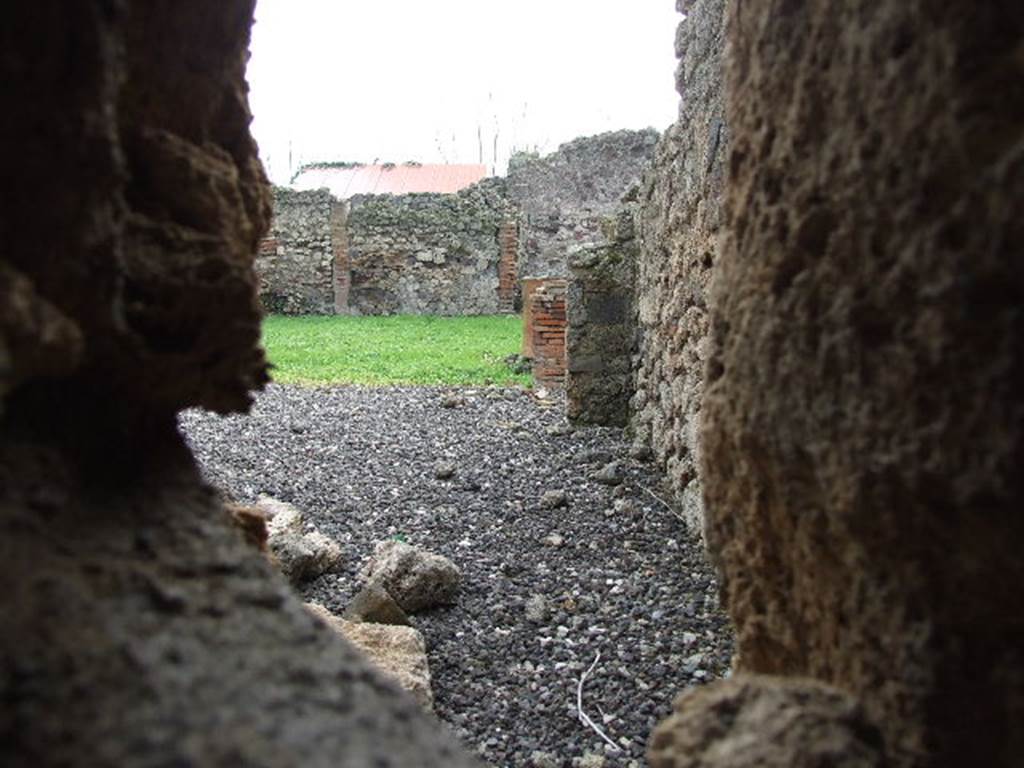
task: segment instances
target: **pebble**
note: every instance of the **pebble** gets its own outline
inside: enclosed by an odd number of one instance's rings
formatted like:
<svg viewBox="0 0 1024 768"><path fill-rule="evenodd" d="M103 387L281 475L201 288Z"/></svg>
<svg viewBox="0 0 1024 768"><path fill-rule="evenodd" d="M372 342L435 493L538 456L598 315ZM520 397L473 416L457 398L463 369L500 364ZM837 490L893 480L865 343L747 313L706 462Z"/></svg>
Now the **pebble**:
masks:
<svg viewBox="0 0 1024 768"><path fill-rule="evenodd" d="M456 474L457 468L454 463L446 461L439 461L434 466L434 474L437 479L443 480L452 478Z"/></svg>
<svg viewBox="0 0 1024 768"><path fill-rule="evenodd" d="M573 433L573 427L566 423L556 423L558 424L551 425L545 428L546 434L556 437L560 437L567 436Z"/></svg>
<svg viewBox="0 0 1024 768"><path fill-rule="evenodd" d="M568 497L565 490L550 490L543 493L540 503L543 508L548 509L553 509L568 506Z"/></svg>
<svg viewBox="0 0 1024 768"><path fill-rule="evenodd" d="M536 623L543 623L547 620L549 613L547 602L543 596L539 595L532 595L524 604L526 620Z"/></svg>
<svg viewBox="0 0 1024 768"><path fill-rule="evenodd" d="M621 464L617 461L611 461L605 465L593 475L593 479L597 482L607 485L618 485L622 483L624 479L624 472Z"/></svg>

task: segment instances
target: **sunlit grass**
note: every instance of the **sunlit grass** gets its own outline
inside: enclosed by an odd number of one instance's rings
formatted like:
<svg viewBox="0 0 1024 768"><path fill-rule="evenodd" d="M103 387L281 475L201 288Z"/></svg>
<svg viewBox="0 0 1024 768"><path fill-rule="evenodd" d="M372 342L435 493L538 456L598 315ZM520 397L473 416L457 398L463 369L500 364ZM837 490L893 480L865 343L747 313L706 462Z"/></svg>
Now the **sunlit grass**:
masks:
<svg viewBox="0 0 1024 768"><path fill-rule="evenodd" d="M444 385L528 384L530 375L514 374L505 363L505 357L520 352L522 335L521 317L505 315L475 317L392 316L382 317L311 316L269 316L263 323L263 340L273 367L272 378L278 382L316 385L335 384L389 385L394 384Z"/></svg>

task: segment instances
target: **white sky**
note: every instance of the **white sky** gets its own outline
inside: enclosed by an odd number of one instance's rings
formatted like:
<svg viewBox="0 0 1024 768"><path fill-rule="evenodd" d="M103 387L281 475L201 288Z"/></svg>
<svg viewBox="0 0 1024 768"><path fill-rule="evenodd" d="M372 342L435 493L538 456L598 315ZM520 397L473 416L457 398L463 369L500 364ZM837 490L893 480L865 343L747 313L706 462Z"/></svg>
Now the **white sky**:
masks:
<svg viewBox="0 0 1024 768"><path fill-rule="evenodd" d="M679 99L674 90L674 32L679 19L672 0L257 0L248 74L254 120L252 128L273 181L284 184L301 162L321 160L479 163L478 127L483 138L484 162L503 174L511 149L550 151L571 138L624 128L666 128L675 118ZM498 139L497 163L494 159L494 133Z"/></svg>

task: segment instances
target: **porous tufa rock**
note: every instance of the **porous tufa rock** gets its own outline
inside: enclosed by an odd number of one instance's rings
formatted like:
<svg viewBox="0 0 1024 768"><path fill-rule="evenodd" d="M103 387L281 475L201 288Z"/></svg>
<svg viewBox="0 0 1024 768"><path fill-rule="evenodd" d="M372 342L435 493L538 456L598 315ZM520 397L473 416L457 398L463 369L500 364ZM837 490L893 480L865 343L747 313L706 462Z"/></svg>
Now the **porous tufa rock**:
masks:
<svg viewBox="0 0 1024 768"><path fill-rule="evenodd" d="M461 573L457 566L449 559L397 540L389 540L377 543L374 553L360 573L360 578L365 582L376 583L385 588L403 610L411 613L440 605L454 603L461 581Z"/></svg>
<svg viewBox="0 0 1024 768"><path fill-rule="evenodd" d="M420 632L412 627L383 624L354 622L334 615L322 605L315 603L306 603L307 609L351 643L382 673L410 694L427 711L433 711L433 696L429 666L424 638Z"/></svg>
<svg viewBox="0 0 1024 768"><path fill-rule="evenodd" d="M337 570L343 559L343 553L339 544L318 530L306 531L302 513L292 505L266 496L261 496L257 506L267 516L267 545L282 573L295 585Z"/></svg>
<svg viewBox="0 0 1024 768"><path fill-rule="evenodd" d="M351 601L344 612L342 617L348 621L399 625L409 625L409 618L391 596L389 592L376 582L371 582L364 585Z"/></svg>
<svg viewBox="0 0 1024 768"><path fill-rule="evenodd" d="M648 760L651 768L875 768L886 766L881 733L866 717L861 706L847 693L812 680L786 679L763 676L739 676L695 689L680 696L674 704L674 714L657 726L650 738Z"/></svg>

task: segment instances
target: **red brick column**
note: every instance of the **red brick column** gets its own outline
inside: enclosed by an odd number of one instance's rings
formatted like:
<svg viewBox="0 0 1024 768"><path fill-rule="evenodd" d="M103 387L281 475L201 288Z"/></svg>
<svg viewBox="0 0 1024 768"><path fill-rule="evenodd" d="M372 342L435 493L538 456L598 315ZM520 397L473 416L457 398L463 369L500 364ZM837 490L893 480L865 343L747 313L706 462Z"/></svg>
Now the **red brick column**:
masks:
<svg viewBox="0 0 1024 768"><path fill-rule="evenodd" d="M537 278L528 278L521 281L523 326L523 341L522 356L528 358L533 358L533 343L531 311L533 296L537 289L544 281Z"/></svg>
<svg viewBox="0 0 1024 768"><path fill-rule="evenodd" d="M514 221L509 221L502 224L499 230L498 239L500 252L498 293L499 311L506 313L510 313L514 311L518 290L517 270L518 248L518 224Z"/></svg>
<svg viewBox="0 0 1024 768"><path fill-rule="evenodd" d="M548 386L560 386L564 385L566 366L566 305L567 281L563 279L536 280L537 285L532 290L525 313L526 321L524 336L529 339L535 384Z"/></svg>

